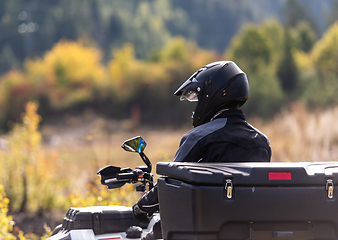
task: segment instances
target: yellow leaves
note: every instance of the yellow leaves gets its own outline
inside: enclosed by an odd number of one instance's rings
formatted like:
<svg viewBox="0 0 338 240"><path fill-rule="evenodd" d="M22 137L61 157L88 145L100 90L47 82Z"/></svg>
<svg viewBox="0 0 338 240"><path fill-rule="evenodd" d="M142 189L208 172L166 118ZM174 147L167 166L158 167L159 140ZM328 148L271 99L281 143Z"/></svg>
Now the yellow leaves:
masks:
<svg viewBox="0 0 338 240"><path fill-rule="evenodd" d="M191 68L199 68L207 64L217 60L217 56L215 52L205 50L198 48L195 42L190 42L186 40L182 37L177 37L168 42L168 44L158 53L159 62L161 62L164 69L166 65L173 63L182 67L182 64L190 65L194 66Z"/></svg>
<svg viewBox="0 0 338 240"><path fill-rule="evenodd" d="M168 43L168 45L163 49L162 54L162 61L171 61L169 60L175 61L179 61L184 62L189 60L189 54L187 50L188 44L183 37L178 37Z"/></svg>
<svg viewBox="0 0 338 240"><path fill-rule="evenodd" d="M311 69L313 66L312 62L313 62L312 58L306 53L300 50L295 50L293 53L294 58L298 68L300 69L307 70Z"/></svg>
<svg viewBox="0 0 338 240"><path fill-rule="evenodd" d="M136 192L134 186L131 184L127 184L122 187L118 189L109 190L104 186L101 185L99 179L96 179L96 181L87 185L87 190L83 195L79 192L69 195L71 206L82 207L90 206L111 205L127 205L129 206L135 202L140 198L140 193Z"/></svg>
<svg viewBox="0 0 338 240"><path fill-rule="evenodd" d="M58 43L53 47L51 51L46 54L43 61L45 66L47 70L47 74L53 78L52 81L58 84L64 84L63 80L64 81L68 81L71 83L81 83L85 81L101 81L103 77L104 72L102 67L100 63L101 57L101 53L97 49L85 47L81 44L76 42L65 41L63 40Z"/></svg>
<svg viewBox="0 0 338 240"><path fill-rule="evenodd" d="M323 71L321 72L329 71L333 71L337 73L338 51L338 22L337 22L330 27L326 32L322 38L317 42L313 48L313 58L315 65Z"/></svg>
<svg viewBox="0 0 338 240"><path fill-rule="evenodd" d="M7 215L8 211L8 208L9 200L6 196L5 194L3 185L0 184L0 239L16 240L15 236L10 233L12 231L14 222L13 223L12 217Z"/></svg>
<svg viewBox="0 0 338 240"><path fill-rule="evenodd" d="M133 46L130 44L125 44L122 49L114 51L113 54L113 59L109 64L109 68L110 78L112 81L112 83L117 90L118 91L126 91L126 85L127 87L126 79L128 75L135 73L135 67L137 63L136 59L135 58ZM135 79L130 79L133 80Z"/></svg>
<svg viewBox="0 0 338 240"><path fill-rule="evenodd" d="M25 82L26 82L26 80L24 76L21 72L14 70L13 70L9 72L1 78L2 87L1 90L1 94L9 94L11 93L7 91L14 87L18 86Z"/></svg>
<svg viewBox="0 0 338 240"><path fill-rule="evenodd" d="M8 205L10 201L9 200L8 198L4 198L3 201L4 204L7 205Z"/></svg>
<svg viewBox="0 0 338 240"><path fill-rule="evenodd" d="M23 123L25 126L28 132L27 133L30 137L29 144L33 147L39 146L41 141L41 135L39 131L38 132L38 127L41 120L41 116L37 114L38 105L36 103L32 102L28 102L26 105L26 112L22 118Z"/></svg>
<svg viewBox="0 0 338 240"><path fill-rule="evenodd" d="M51 235L51 231L45 225L45 232L44 236L40 237L32 233L29 233L25 235L20 229L17 225L13 229L13 225L15 224L12 217L7 214L8 212L9 199L6 196L3 185L0 184L0 240L17 240L15 239L23 240L32 240L45 239L49 236Z"/></svg>
<svg viewBox="0 0 338 240"><path fill-rule="evenodd" d="M91 141L95 138L91 135L86 135L86 137L85 137L87 141Z"/></svg>
<svg viewBox="0 0 338 240"><path fill-rule="evenodd" d="M12 136L9 140L9 144L13 150L20 145L21 150L30 153L40 147L41 138L41 134L38 130L38 126L41 120L41 116L36 113L38 105L33 102L28 102L26 105L26 111L22 118L23 124L16 124L13 129Z"/></svg>
<svg viewBox="0 0 338 240"><path fill-rule="evenodd" d="M213 52L199 49L197 45L180 37L174 39L154 54L153 59L149 61L136 59L134 48L131 44L127 44L113 52L112 57L106 67L101 63L102 55L100 51L81 42L62 40L57 44L41 58L31 59L26 60L24 71L13 71L1 77L0 82L0 107L4 110L0 112L0 124L5 125L8 119L18 119L25 103L32 100L39 100L43 107L42 111L46 111L73 109L88 103L93 103L92 107L102 103L117 107L130 105L136 98L140 99L146 91L152 93L144 96L145 102L159 95L164 102L170 93L166 92L170 84L182 81L198 68L217 59L217 54ZM162 88L164 94L152 90Z"/></svg>
<svg viewBox="0 0 338 240"><path fill-rule="evenodd" d="M130 44L125 44L122 49L117 50L113 52L113 60L111 60L108 66L108 70L111 83L115 95L120 99L124 100L129 98L138 90L141 85L150 85L155 83L161 79L165 73L163 68L160 68L160 66L153 63L148 63L136 59L133 46Z"/></svg>
<svg viewBox="0 0 338 240"><path fill-rule="evenodd" d="M0 181L4 183L7 192L11 200L11 207L13 211L17 211L22 205L23 199L27 198L27 211L36 211L39 209L49 209L54 206L55 202L58 198L56 192L59 184L56 179L57 177L55 173L56 157L48 156L42 147L41 142L41 134L38 129L41 118L37 113L38 104L29 101L26 105L26 110L22 117L23 123L19 123L15 124L8 137L8 149L0 153L2 161L0 171ZM52 181L56 181L53 184L53 190L49 189Z"/></svg>
<svg viewBox="0 0 338 240"><path fill-rule="evenodd" d="M106 78L106 71L101 62L102 54L95 48L84 46L82 43L62 40L53 47L42 59L32 60L27 60L25 66L29 80L34 84L34 88L37 96L43 96L49 99L52 106L56 108L66 108L85 101L91 100L94 96L94 91L93 90L101 88Z"/></svg>
<svg viewBox="0 0 338 240"><path fill-rule="evenodd" d="M143 61L136 59L133 46L130 44L126 44L120 49L113 51L113 58L109 63L108 68L108 72L114 94L119 100L124 100L132 98L134 94L144 87L154 87L154 89L158 89L159 87L174 81L183 81L184 80L175 79L173 75L177 75L183 72L187 72L186 77L193 71L208 63L216 60L216 54L212 52L200 50L196 45L196 44L188 42L183 38L178 37L169 42L162 50L156 53L153 57L155 61L149 62Z"/></svg>

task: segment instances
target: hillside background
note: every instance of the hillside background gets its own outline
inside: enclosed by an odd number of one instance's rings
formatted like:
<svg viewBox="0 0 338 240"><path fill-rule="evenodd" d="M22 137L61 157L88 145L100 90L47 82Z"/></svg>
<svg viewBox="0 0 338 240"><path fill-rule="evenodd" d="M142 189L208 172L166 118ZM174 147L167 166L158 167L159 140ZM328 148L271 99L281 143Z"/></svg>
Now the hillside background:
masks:
<svg viewBox="0 0 338 240"><path fill-rule="evenodd" d="M266 118L270 118L289 102L301 99L312 106L326 106L335 102L331 93L325 93L326 87L333 89L337 86L321 86L317 89L320 68L326 68L324 61L335 61L334 51L336 47L324 39L329 33L329 29L335 29L338 7L337 1L329 0L316 1L278 0L274 1L264 0L253 1L221 0L210 1L192 0L187 1L167 0L94 1L90 0L58 1L26 1L0 1L0 80L1 92L0 105L3 110L0 114L0 125L3 132L8 131L8 121L20 121L20 114L23 110L24 103L30 100L38 101L40 105L39 110L44 122L71 113L79 114L89 110L108 118L123 119L132 117L141 124L174 125L190 124L188 120L194 105L179 102L172 94L181 83L197 69L210 62L218 60L234 60L248 75L251 87L251 99L245 109L248 116L255 115ZM316 97L312 95L315 89L321 91ZM331 51L330 56L325 56L325 51ZM325 71L325 75L331 75L332 71Z"/></svg>
<svg viewBox="0 0 338 240"><path fill-rule="evenodd" d="M140 134L148 144L146 152L153 163L172 160L182 135L191 129L191 113L195 107L194 103L182 102L172 94L194 71L211 62L221 60L233 60L249 75L250 97L243 110L249 122L262 131L269 137L273 153L272 161L338 161L338 127L336 123L338 116L338 0L212 0L127 0L66 0L44 1L14 0L8 1L0 0L0 215L0 238L11 239L16 236L22 239L43 239L50 234L48 227L43 228L43 222L52 228L61 221L64 213L71 206L80 206L118 204L130 205L141 196L134 191L133 186L126 186L118 190L108 191L100 185L96 172L108 164L131 168L143 164L138 156L123 151L120 146L124 140Z"/></svg>

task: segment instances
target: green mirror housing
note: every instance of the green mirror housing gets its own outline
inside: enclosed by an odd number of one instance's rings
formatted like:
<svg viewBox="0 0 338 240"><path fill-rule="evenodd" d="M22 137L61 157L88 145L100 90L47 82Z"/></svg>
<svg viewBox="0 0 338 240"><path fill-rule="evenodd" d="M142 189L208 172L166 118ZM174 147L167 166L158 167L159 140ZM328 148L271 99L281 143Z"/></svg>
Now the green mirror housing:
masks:
<svg viewBox="0 0 338 240"><path fill-rule="evenodd" d="M147 166L147 170L150 174L152 167L152 165L147 156L143 152L146 146L146 142L144 141L142 137L138 136L136 137L135 137L125 141L122 145L121 147L125 150L130 152L134 152L139 153L143 161Z"/></svg>
<svg viewBox="0 0 338 240"><path fill-rule="evenodd" d="M146 146L146 142L144 141L142 137L138 136L136 137L135 137L125 141L122 145L121 147L125 150L130 152L134 152L141 153L143 152Z"/></svg>

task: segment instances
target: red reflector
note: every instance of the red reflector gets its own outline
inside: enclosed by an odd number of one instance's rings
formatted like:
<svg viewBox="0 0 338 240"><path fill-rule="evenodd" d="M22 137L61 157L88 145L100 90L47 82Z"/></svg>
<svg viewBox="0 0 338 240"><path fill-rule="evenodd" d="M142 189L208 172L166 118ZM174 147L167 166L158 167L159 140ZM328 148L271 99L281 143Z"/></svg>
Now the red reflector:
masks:
<svg viewBox="0 0 338 240"><path fill-rule="evenodd" d="M269 180L291 180L291 172L269 172Z"/></svg>
<svg viewBox="0 0 338 240"><path fill-rule="evenodd" d="M113 240L122 239L119 237L113 237L111 238L103 238L98 240Z"/></svg>

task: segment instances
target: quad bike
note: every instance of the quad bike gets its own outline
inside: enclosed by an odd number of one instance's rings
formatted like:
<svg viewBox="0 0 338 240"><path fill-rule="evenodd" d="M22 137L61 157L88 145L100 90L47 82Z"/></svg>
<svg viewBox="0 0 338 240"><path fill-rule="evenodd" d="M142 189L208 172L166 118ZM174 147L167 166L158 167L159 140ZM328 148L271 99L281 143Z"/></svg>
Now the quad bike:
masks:
<svg viewBox="0 0 338 240"><path fill-rule="evenodd" d="M161 237L166 240L338 240L338 203L334 188L338 183L338 162L268 163L259 162L243 163L209 163L159 162L155 171L160 175L157 181L161 218L157 212L152 216L148 224L144 225L134 219L131 208L119 206L105 206L81 208L71 208L64 219L63 224L56 227L49 240L64 240L81 239L90 240L139 239L153 229L160 227ZM111 189L120 187L127 183L139 183L135 190L142 191L153 187L153 176L151 172L152 165L144 153L145 141L140 137L136 137L124 142L122 146L126 151L139 153L146 166L142 166L134 170L110 166L101 169L98 173L101 177L101 183Z"/></svg>

